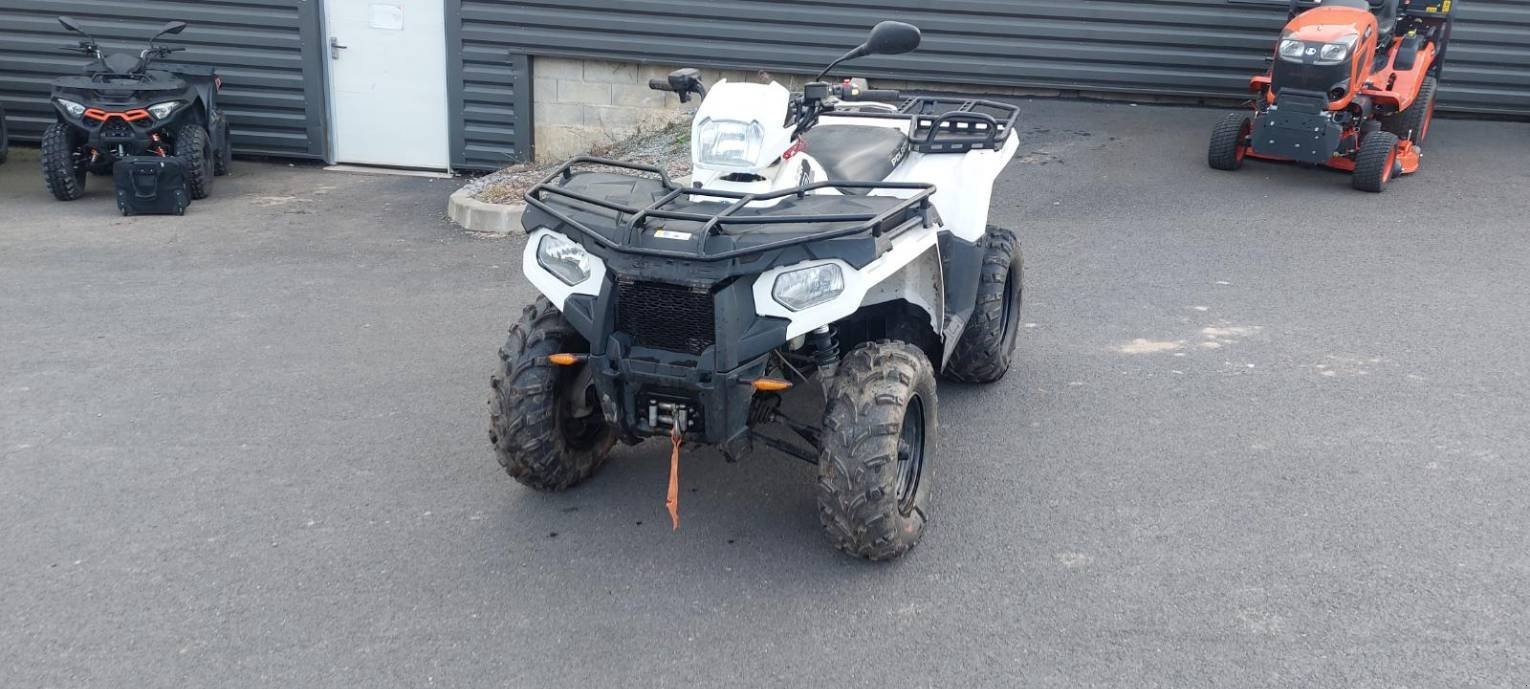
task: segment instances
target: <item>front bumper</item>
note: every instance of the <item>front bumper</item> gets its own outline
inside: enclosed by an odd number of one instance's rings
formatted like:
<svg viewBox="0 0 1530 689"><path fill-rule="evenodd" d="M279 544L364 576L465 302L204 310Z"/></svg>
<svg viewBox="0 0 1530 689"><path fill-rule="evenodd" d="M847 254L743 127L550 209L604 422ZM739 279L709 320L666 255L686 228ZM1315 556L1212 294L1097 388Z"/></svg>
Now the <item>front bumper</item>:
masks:
<svg viewBox="0 0 1530 689"><path fill-rule="evenodd" d="M129 155L137 155L144 154L160 144L154 141L152 134L158 126L153 122L134 123L115 118L105 122L84 124L88 135L87 143L91 148L102 151L114 151L120 146Z"/></svg>
<svg viewBox="0 0 1530 689"><path fill-rule="evenodd" d="M749 420L755 393L750 382L765 375L769 355L764 355L729 371L712 371L699 367L696 358L664 351L624 346L617 340L603 355L591 356L589 362L595 369L594 381L606 420L632 439L670 434L674 408L683 409L688 422L683 435L688 442L717 446L729 458L741 457L752 449Z"/></svg>
<svg viewBox="0 0 1530 689"><path fill-rule="evenodd" d="M1325 164L1337 154L1343 138L1344 128L1335 122L1330 113L1291 106L1277 106L1258 116L1251 137L1252 150L1257 156L1314 164Z"/></svg>
<svg viewBox="0 0 1530 689"><path fill-rule="evenodd" d="M756 393L750 383L765 376L772 352L787 342L787 320L758 315L753 300L752 280L725 281L704 289L713 312L709 317L710 329L701 336L668 341L694 345L687 352L656 343L667 341L643 326L660 322L648 314L653 302L641 304L645 310L636 314L624 311L623 294L630 298L633 290L619 287L620 274L608 270L596 295L573 293L562 304L563 315L590 345L589 363L604 415L629 440L670 433L673 408L684 408L690 424L681 427L687 442L718 446L728 458L739 458L752 448L748 424ZM692 334L700 322L683 311L692 307L677 299L670 311L659 315L665 322Z"/></svg>

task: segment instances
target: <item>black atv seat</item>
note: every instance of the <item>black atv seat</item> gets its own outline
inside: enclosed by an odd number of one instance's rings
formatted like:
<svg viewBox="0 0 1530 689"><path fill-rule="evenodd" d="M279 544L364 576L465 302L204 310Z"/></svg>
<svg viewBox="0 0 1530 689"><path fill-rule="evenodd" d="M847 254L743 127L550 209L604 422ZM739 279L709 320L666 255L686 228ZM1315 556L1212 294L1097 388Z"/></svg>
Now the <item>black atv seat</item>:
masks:
<svg viewBox="0 0 1530 689"><path fill-rule="evenodd" d="M831 181L878 182L886 179L905 155L910 141L901 130L879 126L837 125L822 125L808 130L804 136L808 153L822 165ZM867 190L845 190L845 193L865 194Z"/></svg>

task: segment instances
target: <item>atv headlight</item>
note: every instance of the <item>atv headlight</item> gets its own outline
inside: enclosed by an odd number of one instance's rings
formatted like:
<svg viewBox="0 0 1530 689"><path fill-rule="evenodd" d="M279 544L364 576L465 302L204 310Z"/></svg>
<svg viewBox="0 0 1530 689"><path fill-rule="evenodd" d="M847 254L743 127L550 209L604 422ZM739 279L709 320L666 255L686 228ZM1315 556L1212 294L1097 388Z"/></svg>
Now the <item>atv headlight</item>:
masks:
<svg viewBox="0 0 1530 689"><path fill-rule="evenodd" d="M182 101L170 101L150 105L146 110L153 116L155 120L163 120L167 118L177 109L182 105Z"/></svg>
<svg viewBox="0 0 1530 689"><path fill-rule="evenodd" d="M55 102L64 109L65 113L71 117L78 118L82 116L86 109L84 105L74 101L62 98L56 98Z"/></svg>
<svg viewBox="0 0 1530 689"><path fill-rule="evenodd" d="M571 286L582 283L590 277L590 255L581 245L559 235L548 234L543 236L538 245L537 252L537 263L565 283Z"/></svg>
<svg viewBox="0 0 1530 689"><path fill-rule="evenodd" d="M1303 41L1292 39L1282 40L1279 46L1279 53L1282 58L1292 61L1300 62L1306 49L1306 45Z"/></svg>
<svg viewBox="0 0 1530 689"><path fill-rule="evenodd" d="M773 287L772 296L779 303L793 311L801 311L828 302L840 295L845 290L845 282L842 270L838 265L830 263L784 273L778 276Z"/></svg>
<svg viewBox="0 0 1530 689"><path fill-rule="evenodd" d="M749 122L707 119L697 127L699 162L704 165L744 171L754 170L759 167L759 160L765 136L763 127L756 121Z"/></svg>

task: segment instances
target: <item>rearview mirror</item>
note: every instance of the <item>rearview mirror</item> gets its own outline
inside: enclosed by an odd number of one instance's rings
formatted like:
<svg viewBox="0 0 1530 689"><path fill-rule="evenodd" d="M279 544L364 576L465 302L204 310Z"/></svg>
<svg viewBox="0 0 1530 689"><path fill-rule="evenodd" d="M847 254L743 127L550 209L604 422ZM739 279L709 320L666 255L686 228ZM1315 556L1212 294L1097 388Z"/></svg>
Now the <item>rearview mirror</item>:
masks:
<svg viewBox="0 0 1530 689"><path fill-rule="evenodd" d="M165 24L156 35L155 38L165 35L172 35L179 34L187 28L188 24L183 21L172 21Z"/></svg>
<svg viewBox="0 0 1530 689"><path fill-rule="evenodd" d="M839 64L845 61L873 54L888 55L907 53L917 48L921 40L921 33L918 28L910 24L894 21L883 21L874 26L866 42L833 61L813 80L820 81Z"/></svg>
<svg viewBox="0 0 1530 689"><path fill-rule="evenodd" d="M895 21L884 21L877 24L872 30L864 46L869 54L889 55L906 53L915 50L921 42L921 31L913 25Z"/></svg>
<svg viewBox="0 0 1530 689"><path fill-rule="evenodd" d="M65 16L61 16L57 18L61 25L68 30L77 34L86 35L86 33L80 25L76 21L69 17Z"/></svg>

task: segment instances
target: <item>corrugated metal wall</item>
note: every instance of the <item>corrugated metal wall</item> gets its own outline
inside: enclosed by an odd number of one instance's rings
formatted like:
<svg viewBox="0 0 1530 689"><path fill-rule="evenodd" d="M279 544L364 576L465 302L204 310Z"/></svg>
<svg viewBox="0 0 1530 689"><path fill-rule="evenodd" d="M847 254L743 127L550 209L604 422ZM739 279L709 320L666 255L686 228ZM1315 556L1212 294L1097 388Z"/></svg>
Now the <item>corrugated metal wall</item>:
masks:
<svg viewBox="0 0 1530 689"><path fill-rule="evenodd" d="M923 47L912 55L859 60L852 71L866 76L925 81L1217 97L1244 96L1249 76L1262 70L1286 11L1282 6L1217 0L644 0L462 0L461 13L474 43L546 55L607 58L641 62L811 72L862 38L866 28L882 18L912 22L926 31ZM1461 0L1441 108L1472 112L1530 114L1530 3L1525 0Z"/></svg>
<svg viewBox="0 0 1530 689"><path fill-rule="evenodd" d="M447 0L448 96L450 100L450 127L451 162L454 169L471 170L499 169L513 162L532 159L531 140L532 84L529 59L525 53L508 54L494 26L476 22L481 5L492 4L470 0Z"/></svg>
<svg viewBox="0 0 1530 689"><path fill-rule="evenodd" d="M55 119L48 101L49 83L54 77L77 74L87 58L57 49L77 41L56 22L57 15L71 15L96 37L106 51L143 49L148 37L167 20L185 20L192 26L169 43L189 48L171 59L176 62L216 66L224 81L220 104L230 117L235 152L323 159L327 148L327 123L318 0L0 0L0 100L6 108L14 140L37 141L44 127Z"/></svg>

